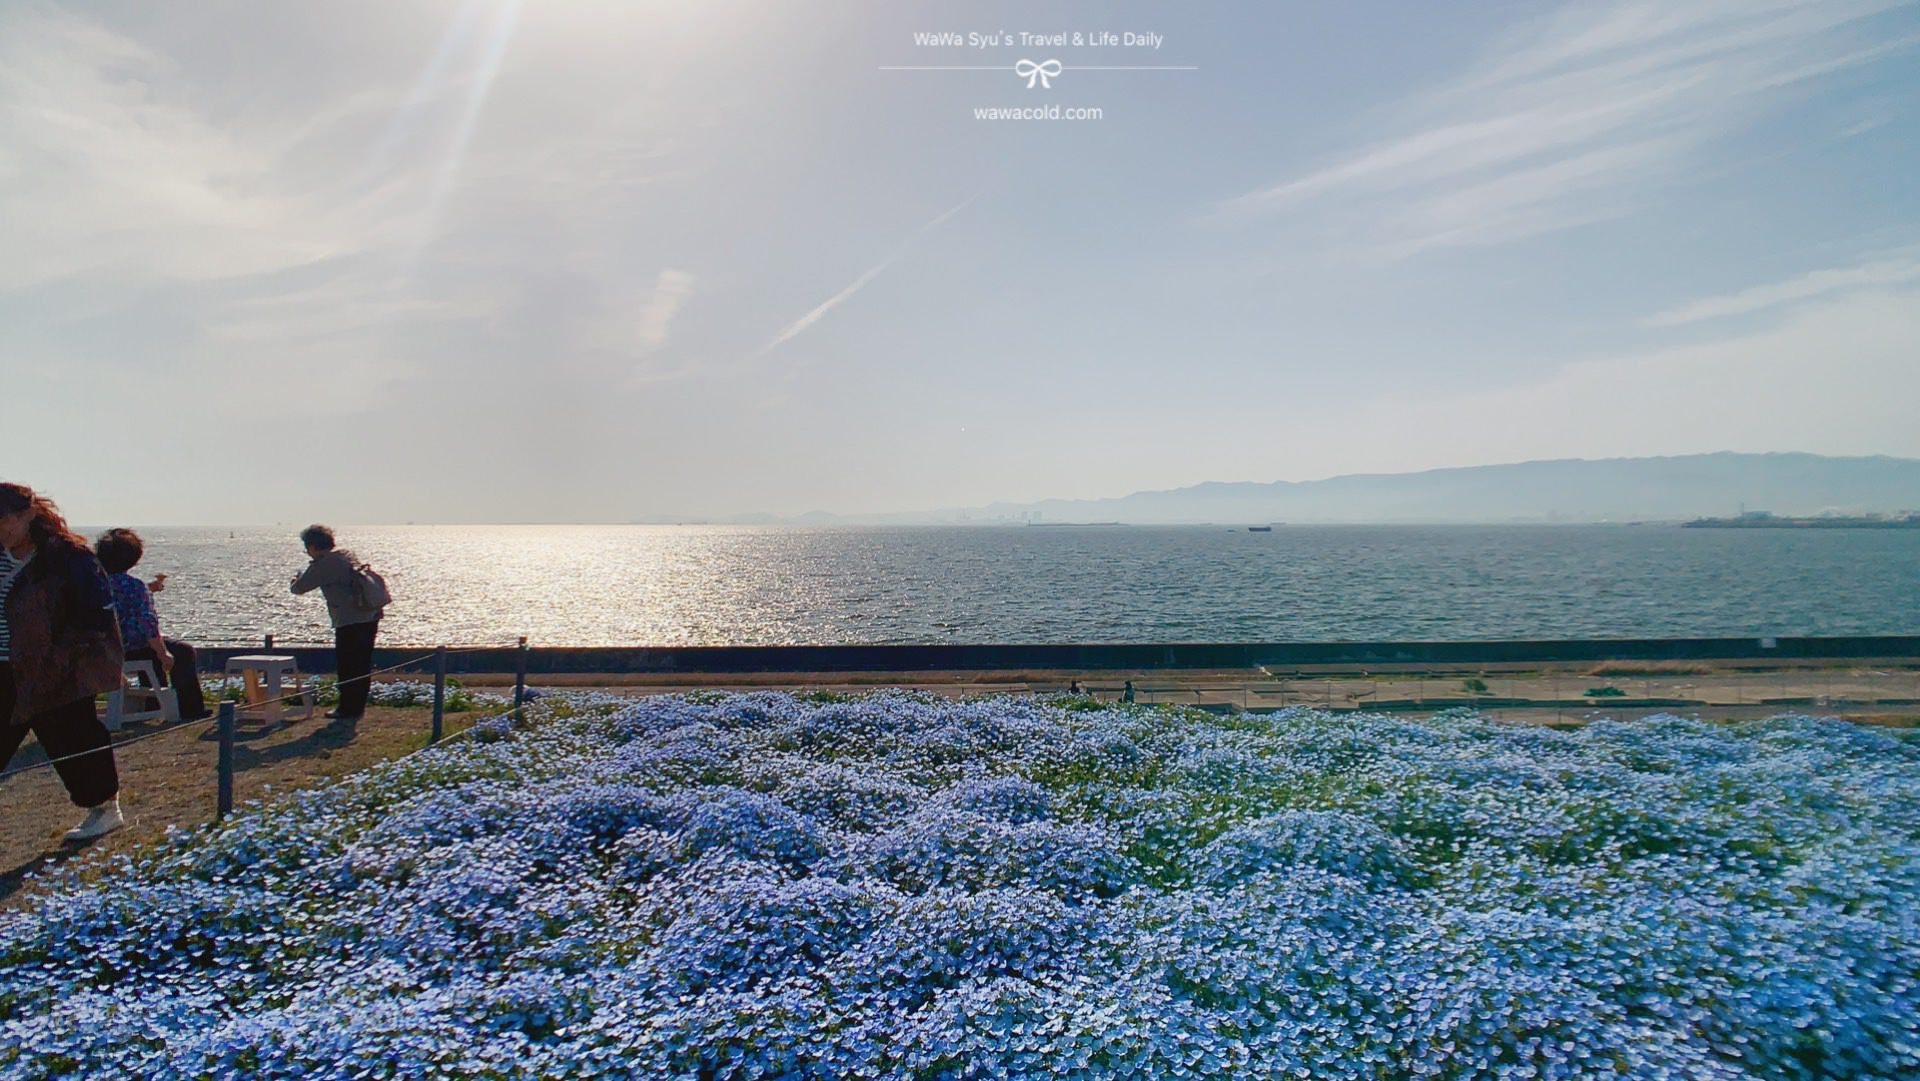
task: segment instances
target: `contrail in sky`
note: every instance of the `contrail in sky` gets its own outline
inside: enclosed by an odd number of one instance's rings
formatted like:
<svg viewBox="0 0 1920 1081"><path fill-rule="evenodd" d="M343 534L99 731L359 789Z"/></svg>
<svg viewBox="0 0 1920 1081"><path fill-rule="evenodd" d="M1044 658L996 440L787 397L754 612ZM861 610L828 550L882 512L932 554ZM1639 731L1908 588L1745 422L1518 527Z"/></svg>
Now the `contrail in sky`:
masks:
<svg viewBox="0 0 1920 1081"><path fill-rule="evenodd" d="M415 243L414 259L434 237L442 211L463 162L488 95L498 74L521 10L522 0L494 0L492 23L475 58L464 101L448 146L438 166L421 220L422 225ZM458 29L462 40L469 35L465 29Z"/></svg>
<svg viewBox="0 0 1920 1081"><path fill-rule="evenodd" d="M371 181L384 173L394 153L408 140L418 137L419 114L427 103L445 88L448 70L455 57L470 40L482 9L481 0L464 0L447 31L442 37L429 61L417 77L405 102L390 119L386 129L357 178L361 182Z"/></svg>
<svg viewBox="0 0 1920 1081"><path fill-rule="evenodd" d="M843 289L790 324L753 355L754 359L762 357L807 329L832 309L851 297L877 277L901 257L917 239L938 227L977 199L977 193L950 208L922 226L911 234L886 258L866 271Z"/></svg>

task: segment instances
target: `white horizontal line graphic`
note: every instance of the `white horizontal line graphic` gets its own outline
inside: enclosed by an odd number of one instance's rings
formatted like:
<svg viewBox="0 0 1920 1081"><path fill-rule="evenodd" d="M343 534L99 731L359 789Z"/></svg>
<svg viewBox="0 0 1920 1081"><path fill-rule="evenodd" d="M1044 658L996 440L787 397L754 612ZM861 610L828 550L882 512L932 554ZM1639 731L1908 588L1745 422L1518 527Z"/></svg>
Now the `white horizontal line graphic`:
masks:
<svg viewBox="0 0 1920 1081"><path fill-rule="evenodd" d="M878 70L889 71L1005 71L1014 70L1015 65L971 66L880 65ZM1096 70L1113 71L1126 70L1199 70L1198 66L1106 66L1084 65L1063 65L1062 70L1067 71L1081 70L1085 71Z"/></svg>

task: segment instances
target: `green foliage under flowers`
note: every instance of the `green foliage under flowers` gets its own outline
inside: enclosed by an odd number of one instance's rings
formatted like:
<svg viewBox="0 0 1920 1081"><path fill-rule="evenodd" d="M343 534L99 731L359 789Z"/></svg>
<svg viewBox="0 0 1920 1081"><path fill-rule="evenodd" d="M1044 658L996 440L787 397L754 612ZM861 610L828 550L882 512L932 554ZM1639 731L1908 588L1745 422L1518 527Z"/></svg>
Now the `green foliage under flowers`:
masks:
<svg viewBox="0 0 1920 1081"><path fill-rule="evenodd" d="M382 708L432 708L434 690L431 682L412 680L375 681L369 695L369 705ZM445 710L450 713L477 712L511 705L510 696L475 690L464 686L457 678L448 677L446 684ZM231 701L238 703L245 700L244 684L239 679L216 676L203 679L203 690L209 702ZM339 705L338 680L332 676L317 676L308 681L314 692L317 706L327 707Z"/></svg>

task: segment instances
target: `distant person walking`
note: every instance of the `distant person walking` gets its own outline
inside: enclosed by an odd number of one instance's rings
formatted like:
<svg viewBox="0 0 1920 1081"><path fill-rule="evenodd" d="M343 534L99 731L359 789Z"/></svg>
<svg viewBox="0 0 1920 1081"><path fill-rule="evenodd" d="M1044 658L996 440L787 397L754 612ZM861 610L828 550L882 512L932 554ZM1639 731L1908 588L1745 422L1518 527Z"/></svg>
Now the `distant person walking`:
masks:
<svg viewBox="0 0 1920 1081"><path fill-rule="evenodd" d="M301 595L319 588L326 601L335 635L339 704L327 717L354 722L363 715L370 690L373 650L379 622L388 600L384 583L348 550L337 549L333 530L317 523L302 531L300 538L311 561L306 570L291 581L291 592Z"/></svg>
<svg viewBox="0 0 1920 1081"><path fill-rule="evenodd" d="M10 760L30 731L35 735L75 804L88 810L86 818L64 836L68 842L89 840L121 828L125 823L118 801L119 784L111 736L95 712L95 696L121 688L123 649L107 577L92 551L72 532L54 504L23 485L0 483L0 547L7 555L0 567L0 764Z"/></svg>
<svg viewBox="0 0 1920 1081"><path fill-rule="evenodd" d="M154 662L160 685L174 687L182 720L200 719L208 715L197 670L197 656L193 647L186 642L163 637L152 595L152 583L144 582L129 573L144 555L144 540L133 529L115 528L99 535L93 549L108 577L127 661L148 660ZM164 588L165 574L153 580Z"/></svg>

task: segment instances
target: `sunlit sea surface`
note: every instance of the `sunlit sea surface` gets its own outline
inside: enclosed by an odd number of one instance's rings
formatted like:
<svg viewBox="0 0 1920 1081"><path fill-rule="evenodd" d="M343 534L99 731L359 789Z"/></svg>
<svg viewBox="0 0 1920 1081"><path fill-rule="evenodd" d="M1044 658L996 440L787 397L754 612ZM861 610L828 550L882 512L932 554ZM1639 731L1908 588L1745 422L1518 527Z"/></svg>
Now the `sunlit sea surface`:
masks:
<svg viewBox="0 0 1920 1081"><path fill-rule="evenodd" d="M631 645L1388 640L1593 637L1920 634L1920 530L1699 530L1667 526L1321 527L1282 525L1269 534L1225 527L790 528L702 526L390 526L341 529L341 542L383 572L396 598L382 627L384 644L508 644L524 633L536 645ZM287 644L331 641L319 595L292 597L287 582L307 562L292 529L151 528L140 574L171 574L159 604L166 633L207 644L254 644L266 632Z"/></svg>

